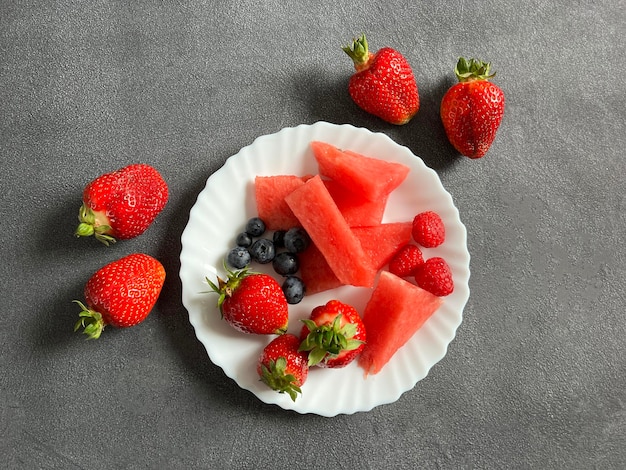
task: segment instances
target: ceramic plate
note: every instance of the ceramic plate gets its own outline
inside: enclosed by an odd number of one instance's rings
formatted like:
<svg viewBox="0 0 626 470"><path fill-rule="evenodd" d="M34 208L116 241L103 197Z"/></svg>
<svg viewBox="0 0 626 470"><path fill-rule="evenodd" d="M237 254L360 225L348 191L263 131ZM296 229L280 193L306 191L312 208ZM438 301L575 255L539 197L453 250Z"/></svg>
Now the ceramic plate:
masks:
<svg viewBox="0 0 626 470"><path fill-rule="evenodd" d="M205 347L212 362L222 368L227 376L265 402L298 412L330 416L367 411L379 405L393 402L427 375L432 366L442 359L462 320L462 313L469 296L469 256L466 240L466 230L450 195L443 187L437 174L407 148L399 145L383 134L356 127L319 122L314 124L283 129L275 134L262 136L227 160L224 166L209 177L190 213L188 224L182 235L181 268L182 300L198 338ZM405 181L389 197L383 222L410 221L420 211L433 210L440 214L446 227L446 242L434 249L424 249L424 257L440 256L447 260L452 270L455 288L439 309L413 337L399 350L378 374L365 377L363 370L355 362L340 370L312 368L300 395L294 403L288 395L275 392L260 382L255 370L258 358L263 348L273 337L240 334L222 320L216 306L217 294L210 293L204 277L215 280L217 275L224 276L223 260L248 219L256 215L253 185L255 175L302 174L317 173L317 166L309 145L312 140L323 141L373 157L399 162L410 167L411 171ZM297 334L301 327L300 319L306 317L314 307L334 298L350 304L362 311L372 291L368 289L346 286L307 297L299 304L290 306L290 332ZM255 265L256 270L270 272L271 267L265 269Z"/></svg>

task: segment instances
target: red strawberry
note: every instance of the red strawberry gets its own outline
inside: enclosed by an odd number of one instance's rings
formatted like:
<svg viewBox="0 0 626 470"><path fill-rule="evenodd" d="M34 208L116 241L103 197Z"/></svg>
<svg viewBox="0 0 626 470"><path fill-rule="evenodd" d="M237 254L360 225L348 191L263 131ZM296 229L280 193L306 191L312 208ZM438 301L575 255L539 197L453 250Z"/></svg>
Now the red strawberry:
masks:
<svg viewBox="0 0 626 470"><path fill-rule="evenodd" d="M301 387L305 382L307 378L309 368L308 364L307 353L298 350L300 343L299 338L292 334L283 334L272 340L264 349L257 364L257 371L262 381L271 388L281 393L288 393L294 402L301 391Z"/></svg>
<svg viewBox="0 0 626 470"><path fill-rule="evenodd" d="M335 300L331 300L327 304L314 308L309 319L303 321L303 325L300 336L301 343L300 350L309 352L309 366L316 365L327 368L341 368L352 362L365 346L366 334L365 327L357 311L351 306Z"/></svg>
<svg viewBox="0 0 626 470"><path fill-rule="evenodd" d="M146 164L133 164L110 173L103 174L88 184L83 191L83 203L79 212L79 224L75 232L76 237L94 235L96 239L107 245L114 242L118 239L130 239L143 233L149 226L166 205L168 198L168 186L156 169Z"/></svg>
<svg viewBox="0 0 626 470"><path fill-rule="evenodd" d="M447 263L443 258L438 257L434 257L427 260L415 270L415 280L417 285L423 289L435 295L440 297L448 295L453 292L454 286L451 271Z"/></svg>
<svg viewBox="0 0 626 470"><path fill-rule="evenodd" d="M86 305L79 301L75 301L82 309L79 320L75 325L75 332L82 327L90 340L99 338L105 326L110 325L121 328L133 326L143 321L148 315L159 297L166 275L164 268L160 262L153 257L139 253L124 257L105 266L96 272L87 282L84 289Z"/></svg>
<svg viewBox="0 0 626 470"><path fill-rule="evenodd" d="M389 47L385 47L374 53L369 51L366 38L363 34L360 38L354 39L352 45L343 47L344 51L352 58L356 72L350 79L348 89L350 95L355 103L364 110L392 124L402 125L407 123L419 110L419 98L417 85L411 67L401 53Z"/></svg>
<svg viewBox="0 0 626 470"><path fill-rule="evenodd" d="M389 263L389 271L399 277L408 277L414 275L415 269L424 262L421 250L416 245L408 244L404 246L394 255Z"/></svg>
<svg viewBox="0 0 626 470"><path fill-rule="evenodd" d="M505 100L504 93L500 88L488 81L496 74L490 74L490 64L473 59L468 60L460 58L455 68L455 72L459 82L450 88L443 97L440 109L441 118L448 138L452 145L462 154L471 158L479 158L484 156L496 137L496 132L500 125L504 114Z"/></svg>
<svg viewBox="0 0 626 470"><path fill-rule="evenodd" d="M414 218L412 228L412 234L413 238L417 243L426 248L433 248L442 244L445 240L445 227L441 217L435 212L431 211L427 211L416 215Z"/></svg>
<svg viewBox="0 0 626 470"><path fill-rule="evenodd" d="M281 287L275 279L267 274L251 273L246 269L238 271L228 271L228 279L225 281L218 277L218 284L216 285L207 278L207 281L213 290L219 294L218 305L224 319L232 326L243 333L258 334L282 334L286 332L288 325L288 306L285 296Z"/></svg>

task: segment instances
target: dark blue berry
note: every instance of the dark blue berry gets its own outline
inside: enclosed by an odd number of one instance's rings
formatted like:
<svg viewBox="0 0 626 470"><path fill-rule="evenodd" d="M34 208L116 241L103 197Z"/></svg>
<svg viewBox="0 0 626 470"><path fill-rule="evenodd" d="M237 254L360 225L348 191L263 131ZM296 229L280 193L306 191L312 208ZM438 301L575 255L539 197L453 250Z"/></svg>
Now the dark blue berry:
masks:
<svg viewBox="0 0 626 470"><path fill-rule="evenodd" d="M261 264L266 264L272 262L275 256L275 249L274 245L272 241L266 238L260 238L253 242L253 243L249 249L250 254L254 260Z"/></svg>
<svg viewBox="0 0 626 470"><path fill-rule="evenodd" d="M304 298L306 290L304 283L299 277L293 276L287 276L282 285L282 289L286 299L289 304L296 304L300 302Z"/></svg>
<svg viewBox="0 0 626 470"><path fill-rule="evenodd" d="M287 250L293 253L301 253L307 249L311 242L310 238L306 231L302 228L297 227L289 229L285 234L284 237L284 245Z"/></svg>
<svg viewBox="0 0 626 470"><path fill-rule="evenodd" d="M241 232L243 233L238 234L236 240L236 244L241 247L245 247L247 248L251 246L253 241L251 236L247 233L245 232Z"/></svg>
<svg viewBox="0 0 626 470"><path fill-rule="evenodd" d="M232 249L231 249L227 256L227 263L233 268L238 269L242 269L249 265L251 261L251 255L245 247L238 246Z"/></svg>
<svg viewBox="0 0 626 470"><path fill-rule="evenodd" d="M252 237L258 237L264 234L266 229L265 223L258 217L254 217L249 219L246 225L245 232L249 234Z"/></svg>
<svg viewBox="0 0 626 470"><path fill-rule="evenodd" d="M286 231L284 230L278 230L273 233L273 241L276 248L283 248L284 246L284 238Z"/></svg>
<svg viewBox="0 0 626 470"><path fill-rule="evenodd" d="M273 268L276 273L284 276L294 274L298 271L299 267L299 262L296 254L288 252L281 252L274 257L273 264Z"/></svg>

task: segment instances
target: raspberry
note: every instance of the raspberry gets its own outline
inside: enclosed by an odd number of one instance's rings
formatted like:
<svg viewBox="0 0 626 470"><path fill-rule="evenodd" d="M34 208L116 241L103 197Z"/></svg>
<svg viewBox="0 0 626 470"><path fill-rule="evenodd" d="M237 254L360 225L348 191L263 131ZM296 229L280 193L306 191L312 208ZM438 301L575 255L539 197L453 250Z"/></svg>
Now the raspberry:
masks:
<svg viewBox="0 0 626 470"><path fill-rule="evenodd" d="M414 274L415 269L424 262L421 250L416 245L408 244L400 249L393 257L389 263L389 271L399 277L408 277Z"/></svg>
<svg viewBox="0 0 626 470"><path fill-rule="evenodd" d="M454 286L451 271L447 263L443 258L438 257L434 257L427 260L415 270L415 280L417 285L423 289L430 292L435 295L442 297L448 295L453 292Z"/></svg>
<svg viewBox="0 0 626 470"><path fill-rule="evenodd" d="M412 236L417 243L427 248L433 248L442 244L445 239L445 228L441 217L436 213L432 211L426 211L415 216L412 227Z"/></svg>

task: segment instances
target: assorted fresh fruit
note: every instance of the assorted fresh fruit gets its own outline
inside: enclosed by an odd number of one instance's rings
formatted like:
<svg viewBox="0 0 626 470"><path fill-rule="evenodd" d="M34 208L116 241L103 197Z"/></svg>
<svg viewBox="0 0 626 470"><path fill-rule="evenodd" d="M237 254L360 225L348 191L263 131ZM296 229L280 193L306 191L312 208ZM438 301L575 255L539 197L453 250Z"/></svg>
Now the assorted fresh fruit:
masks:
<svg viewBox="0 0 626 470"><path fill-rule="evenodd" d="M420 103L417 86L412 69L405 57L399 52L389 47L384 47L374 53L370 51L364 34L353 40L352 44L343 48L353 61L356 72L352 76L349 81L348 88L349 93L355 103L366 112L373 114L390 123L398 125L406 124L418 112Z"/></svg>
<svg viewBox="0 0 626 470"><path fill-rule="evenodd" d="M226 264L235 270L246 270L254 263L261 265L271 264L275 273L283 277L281 288L288 304L298 304L303 298L306 291L306 285L300 277L296 276L300 265L299 256L309 248L311 241L307 232L299 226L292 227L287 230L276 230L269 236L267 227L271 225L266 223L264 219L257 216L248 220L243 231L236 236L236 246L230 249L226 256Z"/></svg>
<svg viewBox="0 0 626 470"><path fill-rule="evenodd" d="M356 360L366 375L378 373L404 344L418 331L454 289L452 272L444 257L425 258L423 249L433 249L445 243L445 226L439 214L425 210L406 222L382 223L388 196L404 181L410 171L406 165L373 158L320 141L310 143L319 174L256 176L253 187L258 215L249 219L241 232L235 235L235 245L225 255L226 279L205 280L218 296L217 305L225 322L244 334L276 335L261 352L256 369L262 383L296 401L311 367L342 368ZM143 234L168 202L168 186L156 169L146 164L134 164L100 176L85 186L75 236L92 236L106 245ZM165 268L156 258L137 252L104 266L89 279L84 288L85 302L75 301L82 308L74 331L81 329L91 339L99 338L106 325L122 328L134 326L146 319L159 297L165 278ZM460 58L455 69L459 82L448 90L441 103L440 114L449 141L462 154L474 159L484 156L494 140L504 112L504 93L491 80L490 63ZM405 125L419 110L419 96L415 78L408 62L399 52L387 46L372 54L364 34L342 49L352 58L356 71L349 81L349 94L360 108L392 124ZM371 288L371 296L361 314L352 306L335 299L314 308L302 323L299 335L289 333L289 305L301 302L304 297L346 285ZM275 275L251 271L252 263L272 266Z"/></svg>
<svg viewBox="0 0 626 470"><path fill-rule="evenodd" d="M484 157L494 140L504 114L505 98L503 91L497 86L489 81L496 73L490 73L490 64L479 60L460 58L455 68L455 73L459 81L447 91L442 100L440 108L440 113L445 131L450 142L460 154L474 159Z"/></svg>
<svg viewBox="0 0 626 470"><path fill-rule="evenodd" d="M301 366L290 365L305 356L308 367L341 368L361 357L358 362L367 374L376 374L437 309L445 296L454 291L451 271L441 256L425 259L422 249L433 249L445 243L445 227L440 215L433 211L425 211L404 222L382 223L382 216L389 196L406 178L409 168L402 164L376 159L348 150L342 150L326 142L314 141L309 143L319 168L319 174L262 176L256 177L254 193L259 214L248 220L243 231L234 237L237 245L227 253L226 264L241 271L229 271L229 281L208 282L220 296L218 301L223 317L241 331L260 333L246 326L253 322L271 319L278 311L282 319L277 329L265 329L263 333L289 337L284 343L273 340L259 361L259 375L270 388L287 393L295 400L304 381ZM299 303L305 296L333 289L345 285L372 288L372 295L362 316L354 307L335 298L314 308L303 322L299 336L298 357L293 352L295 341L288 332L288 304ZM271 263L275 275L283 278L280 308L273 304L260 313L255 310L263 302L253 294L272 283L272 292L279 293L278 284L268 273L264 282L252 288L251 293L235 301L238 317L234 322L227 310L228 295L236 296L239 279L247 279L249 266L255 262L261 265Z"/></svg>
<svg viewBox="0 0 626 470"><path fill-rule="evenodd" d="M83 192L83 203L79 211L79 224L75 232L76 237L87 236L93 236L99 241L106 245L113 243L118 239L130 239L142 234L152 223L157 216L163 209L168 200L168 186L158 171L150 165L144 164L133 164L112 172L101 175L87 185Z"/></svg>
<svg viewBox="0 0 626 470"><path fill-rule="evenodd" d="M99 338L106 325L122 328L131 327L140 323L147 317L158 299L166 276L164 267L159 261L148 255L140 253L135 253L108 264L97 271L87 282L84 288L85 303L75 301L82 310L75 325L75 331L82 329L89 339L95 339Z"/></svg>

